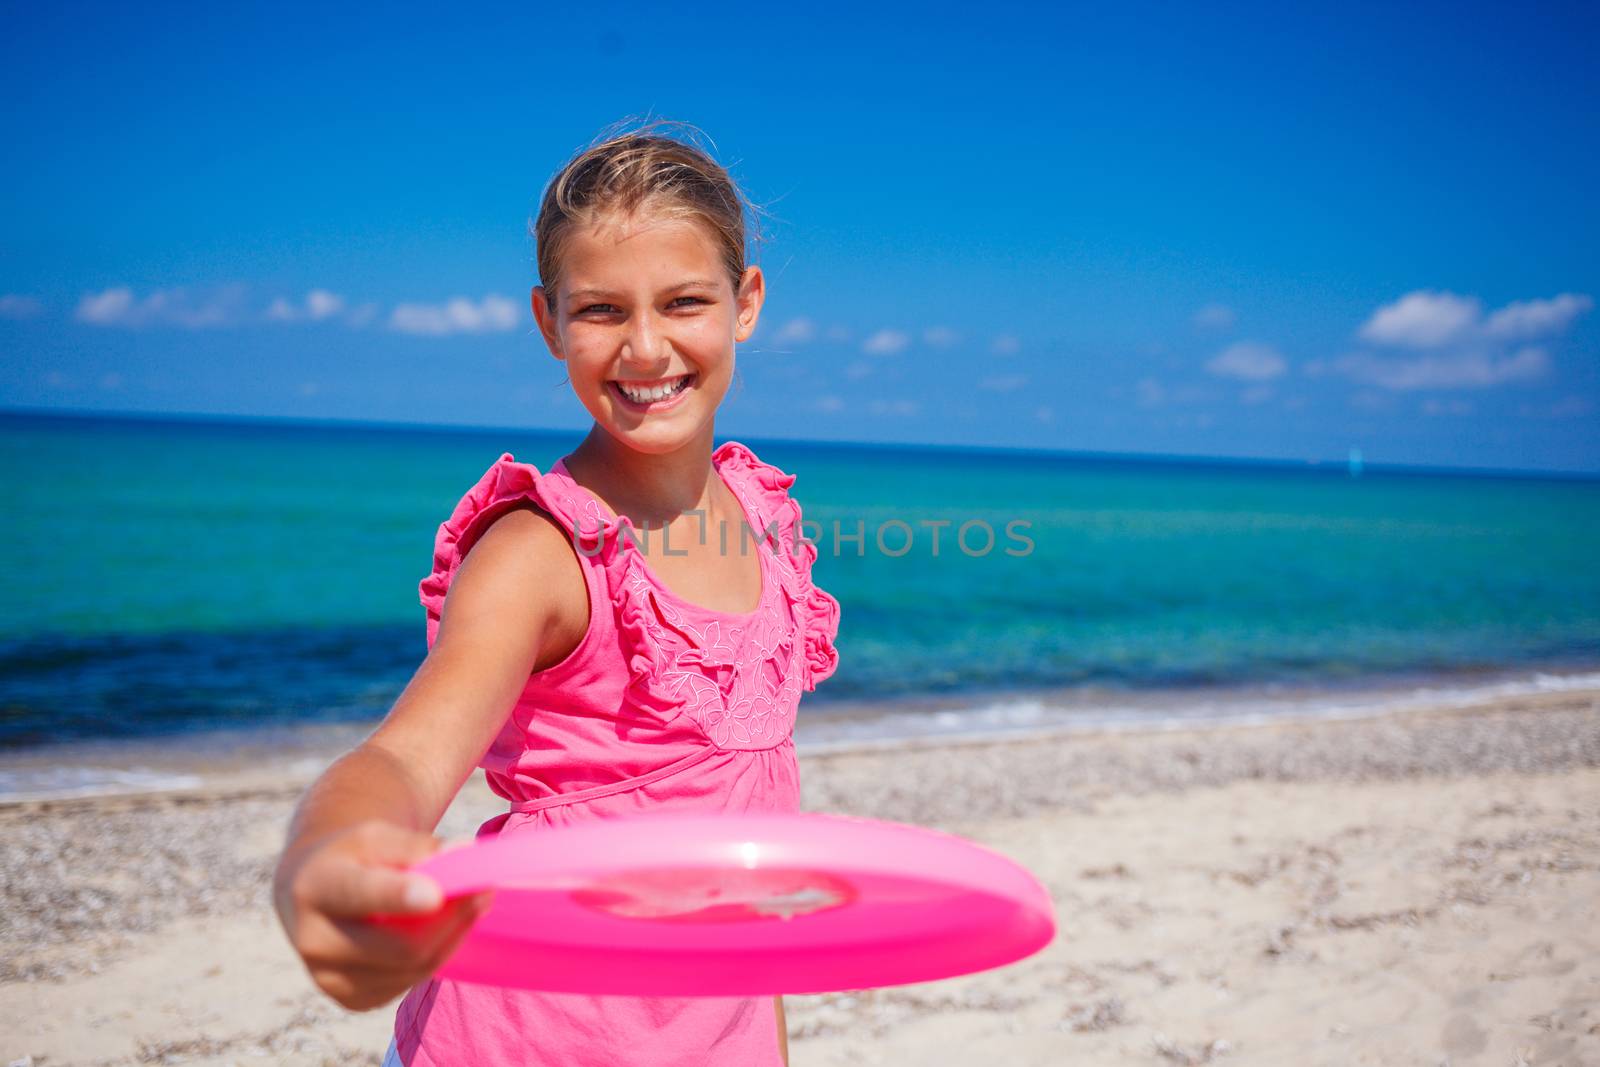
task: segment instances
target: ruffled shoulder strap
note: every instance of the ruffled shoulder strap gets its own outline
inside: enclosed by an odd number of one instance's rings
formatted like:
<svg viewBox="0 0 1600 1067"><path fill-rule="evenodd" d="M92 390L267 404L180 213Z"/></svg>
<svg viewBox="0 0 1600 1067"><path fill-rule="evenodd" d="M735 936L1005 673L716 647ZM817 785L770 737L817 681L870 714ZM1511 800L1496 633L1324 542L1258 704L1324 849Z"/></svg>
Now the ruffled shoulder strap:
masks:
<svg viewBox="0 0 1600 1067"><path fill-rule="evenodd" d="M578 502L567 480L540 472L534 465L517 462L508 451L499 457L455 506L451 516L438 527L435 539L432 572L419 582L419 596L427 616L427 644L431 648L435 640L448 588L470 548L496 519L524 501L532 501L558 520L570 533L581 532Z"/></svg>
<svg viewBox="0 0 1600 1067"><path fill-rule="evenodd" d="M817 545L806 537L801 507L789 492L796 476L760 460L751 449L736 440L729 440L713 451L713 463L729 480L738 479L763 529L776 533L776 556L784 566L788 580L784 583L804 633L802 685L807 692L836 671L838 658L835 646L841 610L836 599L812 583L812 567L818 555Z"/></svg>

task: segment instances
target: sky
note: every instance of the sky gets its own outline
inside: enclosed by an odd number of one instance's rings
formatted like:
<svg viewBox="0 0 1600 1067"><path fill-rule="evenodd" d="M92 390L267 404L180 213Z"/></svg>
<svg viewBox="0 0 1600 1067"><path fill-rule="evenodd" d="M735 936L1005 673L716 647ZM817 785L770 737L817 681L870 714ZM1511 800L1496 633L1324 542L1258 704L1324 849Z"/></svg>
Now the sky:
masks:
<svg viewBox="0 0 1600 1067"><path fill-rule="evenodd" d="M527 295L538 280L529 228L546 180L604 128L631 115L693 122L762 213L766 307L716 422L722 437L1031 447L1072 451L1344 462L1354 448L1367 463L1600 473L1600 93L1591 52L1600 18L1592 7L1119 5L845 6L618 6L340 9L288 3L263 6L9 5L0 57L12 162L0 171L0 407L259 416L583 430L590 421L535 331Z"/></svg>

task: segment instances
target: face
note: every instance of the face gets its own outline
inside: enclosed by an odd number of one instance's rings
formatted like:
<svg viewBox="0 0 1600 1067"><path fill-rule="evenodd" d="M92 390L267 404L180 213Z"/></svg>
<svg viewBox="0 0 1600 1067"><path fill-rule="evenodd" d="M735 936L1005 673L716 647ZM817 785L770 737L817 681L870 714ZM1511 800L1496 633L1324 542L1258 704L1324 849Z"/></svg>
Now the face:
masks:
<svg viewBox="0 0 1600 1067"><path fill-rule="evenodd" d="M552 356L567 363L573 390L597 423L621 441L640 451L658 453L675 450L712 433L713 417L732 380L736 344L752 336L764 296L764 283L759 267L747 269L736 292L710 234L695 220L618 220L570 236L552 313L542 286L533 289L532 307Z"/></svg>

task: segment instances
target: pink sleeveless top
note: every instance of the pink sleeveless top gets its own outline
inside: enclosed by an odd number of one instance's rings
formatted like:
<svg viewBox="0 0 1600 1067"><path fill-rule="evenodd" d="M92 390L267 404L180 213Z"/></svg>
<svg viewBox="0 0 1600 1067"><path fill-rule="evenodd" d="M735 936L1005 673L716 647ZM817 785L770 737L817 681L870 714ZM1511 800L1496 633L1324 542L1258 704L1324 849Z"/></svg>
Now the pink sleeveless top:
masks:
<svg viewBox="0 0 1600 1067"><path fill-rule="evenodd" d="M714 450L712 464L745 509L749 530L727 530L726 551L758 554L763 577L759 606L743 616L712 611L677 597L650 570L636 530L626 517L616 517L572 479L561 459L545 474L505 453L492 465L438 529L432 573L419 584L432 648L447 590L467 550L498 516L525 499L537 503L568 530L584 573L590 608L588 632L564 660L532 675L480 763L492 790L509 801L509 810L482 824L477 837L668 809L706 813L797 812L801 793L792 734L800 696L835 671L839 604L810 580L817 548L802 538L801 509L787 492L795 477L761 461L744 445L730 440ZM757 1067L782 1063L771 996L651 998L547 993L434 979L410 989L397 1008L394 1043L405 1067L496 1065Z"/></svg>

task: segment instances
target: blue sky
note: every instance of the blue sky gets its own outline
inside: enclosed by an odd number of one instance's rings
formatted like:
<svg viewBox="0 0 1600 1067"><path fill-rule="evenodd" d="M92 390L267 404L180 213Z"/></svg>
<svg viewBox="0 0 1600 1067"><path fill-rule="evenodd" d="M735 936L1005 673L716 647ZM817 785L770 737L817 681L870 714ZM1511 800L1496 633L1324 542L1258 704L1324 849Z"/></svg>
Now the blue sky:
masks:
<svg viewBox="0 0 1600 1067"><path fill-rule="evenodd" d="M0 406L235 414L582 429L588 420L533 331L526 292L537 281L527 224L550 173L611 121L643 114L695 122L771 220L758 255L770 285L761 331L740 350L740 378L718 418L719 436L1036 446L1072 450L1337 461L1358 447L1367 462L1600 472L1600 117L1592 55L1597 17L1585 8L1140 6L1046 11L1036 6L807 8L792 15L743 6L323 10L290 4L253 8L10 7L0 60L13 156L0 175Z"/></svg>

